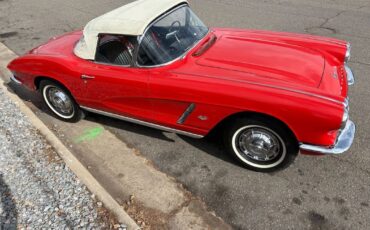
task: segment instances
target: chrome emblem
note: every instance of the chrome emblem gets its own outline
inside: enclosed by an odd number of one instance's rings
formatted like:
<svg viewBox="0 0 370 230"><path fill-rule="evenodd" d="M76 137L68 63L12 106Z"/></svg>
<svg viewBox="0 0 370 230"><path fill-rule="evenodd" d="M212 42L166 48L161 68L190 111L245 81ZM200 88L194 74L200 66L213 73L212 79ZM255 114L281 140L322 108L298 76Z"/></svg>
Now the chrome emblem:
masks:
<svg viewBox="0 0 370 230"><path fill-rule="evenodd" d="M338 71L337 67L334 67L334 71L333 75L332 75L334 79L338 79Z"/></svg>
<svg viewBox="0 0 370 230"><path fill-rule="evenodd" d="M203 121L209 120L208 119L208 117L207 116L203 116L201 115L197 117L199 118L199 119Z"/></svg>

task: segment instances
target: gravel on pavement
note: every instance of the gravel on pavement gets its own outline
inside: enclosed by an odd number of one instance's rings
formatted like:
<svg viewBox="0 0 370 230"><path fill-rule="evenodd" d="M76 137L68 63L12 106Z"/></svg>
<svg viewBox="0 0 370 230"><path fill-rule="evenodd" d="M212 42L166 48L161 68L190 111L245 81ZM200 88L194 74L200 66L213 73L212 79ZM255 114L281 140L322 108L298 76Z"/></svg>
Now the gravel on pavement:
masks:
<svg viewBox="0 0 370 230"><path fill-rule="evenodd" d="M78 228L89 229L125 228L123 224L117 224L111 214L95 198L64 163L43 137L29 122L19 109L5 94L0 87L0 229L72 229Z"/></svg>

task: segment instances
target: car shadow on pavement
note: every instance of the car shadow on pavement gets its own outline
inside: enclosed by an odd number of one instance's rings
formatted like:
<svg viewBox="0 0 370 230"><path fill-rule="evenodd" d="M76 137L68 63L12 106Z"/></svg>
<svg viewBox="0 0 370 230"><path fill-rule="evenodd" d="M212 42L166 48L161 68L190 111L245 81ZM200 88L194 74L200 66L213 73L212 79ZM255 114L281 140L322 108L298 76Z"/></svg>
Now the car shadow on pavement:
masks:
<svg viewBox="0 0 370 230"><path fill-rule="evenodd" d="M29 90L23 86L17 84L13 82L9 82L9 83L5 85L5 86L9 88L23 100L32 102L36 107L40 108L42 100L41 96L37 93L30 90Z"/></svg>
<svg viewBox="0 0 370 230"><path fill-rule="evenodd" d="M110 131L120 130L150 137L170 142L174 142L176 141L166 136L164 131L132 123L111 118L96 114L90 114L84 119L104 125L106 127L111 128ZM210 155L218 158L226 162L242 167L229 155L227 153L224 148L222 138L220 133L213 132L208 135L204 138L200 139L197 139L181 135L176 135L185 142L198 150L206 153Z"/></svg>
<svg viewBox="0 0 370 230"><path fill-rule="evenodd" d="M8 186L4 181L2 176L0 173L0 229L17 229L17 216L18 214L16 206L11 192Z"/></svg>
<svg viewBox="0 0 370 230"><path fill-rule="evenodd" d="M220 159L224 161L241 167L238 163L238 162L234 160L232 156L229 155L225 149L224 143L223 140L222 133L218 132L211 132L210 134L206 136L202 139L195 139L190 137L179 135L178 136L187 143L196 148L212 156Z"/></svg>

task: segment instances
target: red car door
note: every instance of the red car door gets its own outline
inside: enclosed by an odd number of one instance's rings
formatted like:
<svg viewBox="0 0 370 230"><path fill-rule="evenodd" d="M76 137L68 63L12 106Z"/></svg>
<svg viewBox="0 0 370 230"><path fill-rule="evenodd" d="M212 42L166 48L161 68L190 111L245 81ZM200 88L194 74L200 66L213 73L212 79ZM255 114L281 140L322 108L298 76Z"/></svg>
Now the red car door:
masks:
<svg viewBox="0 0 370 230"><path fill-rule="evenodd" d="M142 69L90 62L90 64L83 69L85 69L81 76L81 80L84 85L84 100L83 105L87 107L104 111L130 117L146 120L151 120L152 116L152 107L148 97L148 70Z"/></svg>
<svg viewBox="0 0 370 230"><path fill-rule="evenodd" d="M193 77L177 74L168 67L161 67L150 69L149 91L152 104L154 117L157 123L176 129L186 131L191 133L203 135L207 133L217 120L219 111L214 110L215 108L204 103L204 98L205 94L201 91L208 83L196 81Z"/></svg>

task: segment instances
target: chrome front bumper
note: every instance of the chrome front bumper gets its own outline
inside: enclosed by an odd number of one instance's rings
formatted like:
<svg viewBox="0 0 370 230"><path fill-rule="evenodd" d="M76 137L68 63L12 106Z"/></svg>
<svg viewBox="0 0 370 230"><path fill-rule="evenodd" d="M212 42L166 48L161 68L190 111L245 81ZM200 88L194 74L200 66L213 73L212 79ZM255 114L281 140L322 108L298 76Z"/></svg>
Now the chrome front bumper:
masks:
<svg viewBox="0 0 370 230"><path fill-rule="evenodd" d="M347 79L348 85L353 85L355 82L355 78L353 73L351 69L351 68L346 65L345 66L345 70L347 75Z"/></svg>
<svg viewBox="0 0 370 230"><path fill-rule="evenodd" d="M341 154L347 151L351 146L353 142L355 134L355 125L352 121L348 120L344 129L343 129L338 137L335 145L331 147L325 147L317 146L313 145L303 144L300 145L300 149L306 151L322 154L328 155L332 155Z"/></svg>

